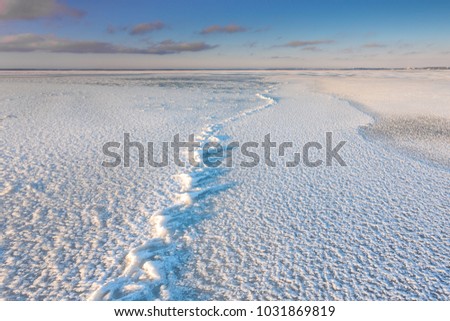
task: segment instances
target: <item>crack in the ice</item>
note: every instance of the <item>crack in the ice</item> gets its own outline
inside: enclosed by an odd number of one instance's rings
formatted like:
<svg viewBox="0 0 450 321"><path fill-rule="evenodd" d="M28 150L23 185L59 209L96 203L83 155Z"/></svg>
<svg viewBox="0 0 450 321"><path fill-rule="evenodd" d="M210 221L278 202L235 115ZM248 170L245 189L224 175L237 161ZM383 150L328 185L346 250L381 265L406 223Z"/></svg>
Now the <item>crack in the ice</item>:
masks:
<svg viewBox="0 0 450 321"><path fill-rule="evenodd" d="M152 225L152 238L141 245L131 250L125 257L125 267L120 277L102 286L91 295L90 300L166 300L171 299L168 286L175 277L174 273L182 262L177 257L182 249L186 247L186 230L205 217L205 209L198 202L207 197L228 190L234 183L214 184L220 176L224 175L229 169L208 167L201 161L198 166L188 165L185 170L174 177L180 186L179 193L173 195L174 203L173 205L152 215L150 221ZM202 146L209 142L221 142L229 137L220 133L225 124L236 121L244 117L265 109L276 104L276 100L268 95L269 91L265 90L264 94L256 94L257 97L267 102L255 108L245 110L218 123L205 126L200 134L196 138ZM202 160L211 156L211 152L207 154L197 151L196 160ZM226 156L218 158L224 160Z"/></svg>

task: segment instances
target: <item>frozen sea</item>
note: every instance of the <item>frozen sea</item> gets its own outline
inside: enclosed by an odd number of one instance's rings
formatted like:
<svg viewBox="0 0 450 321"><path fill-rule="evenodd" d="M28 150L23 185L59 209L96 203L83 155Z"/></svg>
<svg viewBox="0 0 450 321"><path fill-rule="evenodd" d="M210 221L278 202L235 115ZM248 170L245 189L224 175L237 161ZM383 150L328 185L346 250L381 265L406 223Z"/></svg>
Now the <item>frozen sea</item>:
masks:
<svg viewBox="0 0 450 321"><path fill-rule="evenodd" d="M4 300L450 300L450 75L448 71L363 71L290 71L82 72L4 71L0 73L0 298ZM101 162L112 160L103 154L102 147L107 142L123 142L126 132L134 142L171 142L176 134L185 139L191 134L201 143L262 142L267 133L275 143L293 142L293 151L300 151L306 142L318 142L324 146L327 131L332 133L334 142L346 141L340 152L347 165L308 167L301 163L294 167L285 167L287 155L273 154L274 168L261 163L253 167L237 166L247 157L235 152L233 167L184 166L139 167L136 149L129 166L104 167ZM325 148L312 155L318 159L325 159ZM155 148L155 158L161 157L161 148Z"/></svg>

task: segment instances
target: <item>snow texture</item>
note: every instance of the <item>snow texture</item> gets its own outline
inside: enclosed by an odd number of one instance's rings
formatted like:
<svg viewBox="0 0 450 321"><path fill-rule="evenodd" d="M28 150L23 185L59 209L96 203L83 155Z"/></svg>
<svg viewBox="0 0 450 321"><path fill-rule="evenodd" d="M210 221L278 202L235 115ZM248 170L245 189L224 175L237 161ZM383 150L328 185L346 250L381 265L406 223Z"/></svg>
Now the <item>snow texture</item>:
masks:
<svg viewBox="0 0 450 321"><path fill-rule="evenodd" d="M0 209L0 272L0 298L10 300L319 300L327 299L370 300L450 300L450 259L449 112L450 98L444 88L449 88L450 78L447 71L191 72L3 72L0 76ZM137 158L133 158L130 167L103 168L102 145L109 141L123 142L123 133L130 133L132 140L144 143L170 141L176 133L185 138L193 133L200 142L261 141L270 132L272 142L292 141L297 152L306 142L315 141L325 145L325 132L333 132L333 141L346 141L341 153L348 166L284 167L285 157L273 155L276 166L216 168L201 166L138 167ZM243 155L235 153L235 165L245 159ZM161 157L161 148L156 148L155 160ZM196 157L199 161L205 156L198 152ZM323 149L314 156L324 157Z"/></svg>

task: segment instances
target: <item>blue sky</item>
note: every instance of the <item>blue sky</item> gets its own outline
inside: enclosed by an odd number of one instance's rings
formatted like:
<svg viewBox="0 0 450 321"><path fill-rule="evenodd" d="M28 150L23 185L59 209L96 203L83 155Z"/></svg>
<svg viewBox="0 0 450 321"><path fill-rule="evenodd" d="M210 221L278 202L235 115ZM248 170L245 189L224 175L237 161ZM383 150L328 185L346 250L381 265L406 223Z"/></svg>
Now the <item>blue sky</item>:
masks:
<svg viewBox="0 0 450 321"><path fill-rule="evenodd" d="M0 0L0 68L254 68L337 67L341 68L364 67L401 67L450 66L450 1L394 1L347 1L343 0L289 1L277 0L179 1L161 0L145 1L29 0Z"/></svg>

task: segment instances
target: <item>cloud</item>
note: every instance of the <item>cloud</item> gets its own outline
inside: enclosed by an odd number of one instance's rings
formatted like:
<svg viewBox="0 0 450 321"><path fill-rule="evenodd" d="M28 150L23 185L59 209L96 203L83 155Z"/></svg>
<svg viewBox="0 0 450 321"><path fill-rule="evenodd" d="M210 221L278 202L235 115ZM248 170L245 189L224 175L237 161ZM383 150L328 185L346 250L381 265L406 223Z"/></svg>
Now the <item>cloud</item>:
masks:
<svg viewBox="0 0 450 321"><path fill-rule="evenodd" d="M22 34L15 35L12 35L0 37L0 51L13 52L26 52L41 51L56 52L79 53L121 53L134 51L133 49L105 42L91 41L79 41L60 38L50 35Z"/></svg>
<svg viewBox="0 0 450 321"><path fill-rule="evenodd" d="M306 46L301 48L303 49L301 50L305 51L318 52L323 50L315 46Z"/></svg>
<svg viewBox="0 0 450 321"><path fill-rule="evenodd" d="M423 52L415 51L411 51L403 53L404 56L415 55L421 54Z"/></svg>
<svg viewBox="0 0 450 321"><path fill-rule="evenodd" d="M122 26L108 25L106 29L106 33L111 34L115 34L119 32L126 32L130 34L131 35L141 35L145 34L165 28L166 26L163 22L159 21L153 21L155 22L142 23L132 26Z"/></svg>
<svg viewBox="0 0 450 321"><path fill-rule="evenodd" d="M130 35L139 35L148 33L154 31L163 29L165 26L164 22L158 21L154 21L156 22L151 22L138 24L132 27L130 31Z"/></svg>
<svg viewBox="0 0 450 321"><path fill-rule="evenodd" d="M294 59L294 57L288 56L271 56L270 59Z"/></svg>
<svg viewBox="0 0 450 321"><path fill-rule="evenodd" d="M203 42L175 42L171 40L167 40L153 44L146 48L137 48L118 45L106 42L94 41L83 41L66 39L60 38L50 35L22 34L4 36L0 37L0 51L7 52L26 52L43 51L57 53L95 53L116 54L120 53L125 54L152 54L156 55L175 54L185 52L196 52L215 48L218 45L210 45Z"/></svg>
<svg viewBox="0 0 450 321"><path fill-rule="evenodd" d="M396 45L397 45L398 48L402 49L409 48L413 47L413 45L409 43L406 43L402 41L398 41Z"/></svg>
<svg viewBox="0 0 450 321"><path fill-rule="evenodd" d="M112 25L108 25L106 29L106 33L111 34L116 34L117 32L126 31L127 31L127 27L123 27L123 26L121 27Z"/></svg>
<svg viewBox="0 0 450 321"><path fill-rule="evenodd" d="M79 18L85 15L85 12L68 6L59 0L32 0L34 1L26 0L0 0L0 20L29 20L43 18L48 18L65 16L69 16Z"/></svg>
<svg viewBox="0 0 450 321"><path fill-rule="evenodd" d="M171 40L166 40L159 43L153 45L146 50L148 54L157 54L161 55L166 54L171 54L183 52L195 52L207 50L212 49L218 47L217 45L210 45L203 42L175 42Z"/></svg>
<svg viewBox="0 0 450 321"><path fill-rule="evenodd" d="M232 33L243 32L247 31L247 29L243 27L238 25L231 24L226 26L214 25L207 27L201 30L200 33L204 35L214 33Z"/></svg>
<svg viewBox="0 0 450 321"><path fill-rule="evenodd" d="M371 42L373 43L367 43L362 46L364 48L383 48L387 47L387 45L379 43Z"/></svg>
<svg viewBox="0 0 450 321"><path fill-rule="evenodd" d="M354 48L350 47L349 47L342 49L341 52L347 54L353 54L355 52Z"/></svg>
<svg viewBox="0 0 450 321"><path fill-rule="evenodd" d="M326 44L330 44L336 42L332 40L313 40L311 41L292 41L287 43L283 45L280 46L283 47L289 47L293 48L304 47L308 47L316 45Z"/></svg>

